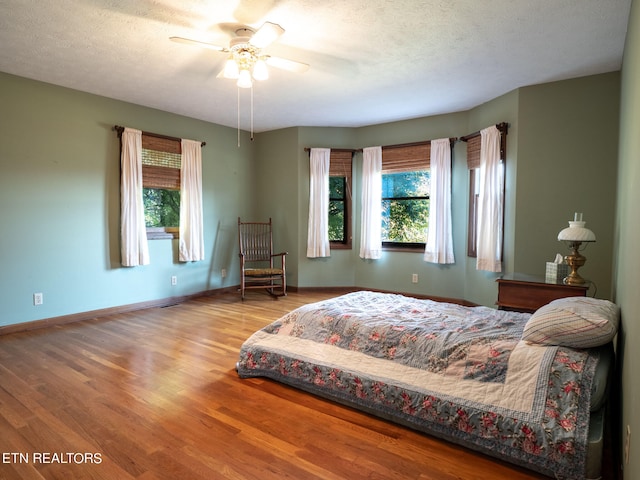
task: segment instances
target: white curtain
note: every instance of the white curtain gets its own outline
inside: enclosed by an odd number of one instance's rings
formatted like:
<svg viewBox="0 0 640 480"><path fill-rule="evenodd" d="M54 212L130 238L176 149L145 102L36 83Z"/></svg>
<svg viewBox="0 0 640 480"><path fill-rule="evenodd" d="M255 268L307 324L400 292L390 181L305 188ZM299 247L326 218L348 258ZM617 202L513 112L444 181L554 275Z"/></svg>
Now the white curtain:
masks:
<svg viewBox="0 0 640 480"><path fill-rule="evenodd" d="M380 259L382 250L381 231L382 170L382 149L380 146L364 148L363 153L362 209L361 220L361 243L359 256L364 259Z"/></svg>
<svg viewBox="0 0 640 480"><path fill-rule="evenodd" d="M330 247L328 231L329 181L330 153L330 149L324 148L312 148L310 154L310 181L309 204L308 234L307 247L307 258L330 257Z"/></svg>
<svg viewBox="0 0 640 480"><path fill-rule="evenodd" d="M204 260L203 216L202 199L202 165L201 142L183 139L181 143L182 148L181 167L180 218L179 235L179 260L183 262Z"/></svg>
<svg viewBox="0 0 640 480"><path fill-rule="evenodd" d="M432 263L447 264L454 263L453 243L452 238L451 203L451 150L449 138L431 140L431 156L430 163L431 185L430 198L429 225L424 256L424 260Z"/></svg>
<svg viewBox="0 0 640 480"><path fill-rule="evenodd" d="M500 159L500 132L495 125L481 130L480 175L479 188L478 225L477 252L477 269L493 272L502 272L502 243L504 188L504 169Z"/></svg>
<svg viewBox="0 0 640 480"><path fill-rule="evenodd" d="M123 266L133 266L146 265L150 263L146 231L143 198L142 155L142 131L133 129L125 128L121 137L122 150L121 155L121 261Z"/></svg>

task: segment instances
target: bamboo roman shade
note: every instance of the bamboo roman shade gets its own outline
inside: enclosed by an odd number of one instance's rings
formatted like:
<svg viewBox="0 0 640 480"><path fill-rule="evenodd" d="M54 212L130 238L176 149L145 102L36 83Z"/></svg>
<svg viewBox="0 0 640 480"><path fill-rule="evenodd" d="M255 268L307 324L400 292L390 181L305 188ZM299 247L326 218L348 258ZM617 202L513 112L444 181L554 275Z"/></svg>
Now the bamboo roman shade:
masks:
<svg viewBox="0 0 640 480"><path fill-rule="evenodd" d="M459 138L467 143L467 164L469 169L473 169L480 168L481 135L479 131L463 137ZM501 134L500 143L500 160L504 162L506 155L506 136L508 132L508 124L504 122L496 125Z"/></svg>
<svg viewBox="0 0 640 480"><path fill-rule="evenodd" d="M350 177L352 172L352 150L331 150L330 155L329 176Z"/></svg>
<svg viewBox="0 0 640 480"><path fill-rule="evenodd" d="M418 143L382 147L382 173L403 172L429 169L430 165L430 142L422 142Z"/></svg>
<svg viewBox="0 0 640 480"><path fill-rule="evenodd" d="M467 163L469 169L475 169L480 167L481 136L477 135L467 140Z"/></svg>
<svg viewBox="0 0 640 480"><path fill-rule="evenodd" d="M153 135L147 134L143 132L142 139L142 148L146 149L159 151L168 153L181 154L181 141L178 139L171 139Z"/></svg>
<svg viewBox="0 0 640 480"><path fill-rule="evenodd" d="M150 188L169 189L180 190L181 153L181 141L148 135L143 133L142 138L142 154L143 188Z"/></svg>

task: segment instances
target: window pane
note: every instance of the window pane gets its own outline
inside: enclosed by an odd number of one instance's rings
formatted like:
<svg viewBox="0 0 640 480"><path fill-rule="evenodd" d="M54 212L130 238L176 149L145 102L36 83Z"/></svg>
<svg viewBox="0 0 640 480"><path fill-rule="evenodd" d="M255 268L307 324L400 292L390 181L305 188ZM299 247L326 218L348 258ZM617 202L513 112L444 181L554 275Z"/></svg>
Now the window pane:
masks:
<svg viewBox="0 0 640 480"><path fill-rule="evenodd" d="M346 177L330 176L329 181L329 241L345 242L345 193Z"/></svg>
<svg viewBox="0 0 640 480"><path fill-rule="evenodd" d="M329 195L330 199L344 199L345 191L345 177L329 177Z"/></svg>
<svg viewBox="0 0 640 480"><path fill-rule="evenodd" d="M382 198L411 197L416 197L429 196L430 188L430 172L427 170L404 172L385 174L382 175Z"/></svg>
<svg viewBox="0 0 640 480"><path fill-rule="evenodd" d="M173 190L149 188L143 188L143 198L145 213L145 221L146 227L179 227L180 198L180 190Z"/></svg>
<svg viewBox="0 0 640 480"><path fill-rule="evenodd" d="M382 174L382 194L383 198L382 205L382 241L400 243L425 243L428 225L429 207L430 174L428 170Z"/></svg>
<svg viewBox="0 0 640 480"><path fill-rule="evenodd" d="M329 201L329 240L332 241L344 242L345 238L345 230L344 201Z"/></svg>
<svg viewBox="0 0 640 480"><path fill-rule="evenodd" d="M429 206L429 199L420 199L418 200L383 200L382 205L382 241L387 242L414 243L424 243L426 240L426 234L428 226Z"/></svg>

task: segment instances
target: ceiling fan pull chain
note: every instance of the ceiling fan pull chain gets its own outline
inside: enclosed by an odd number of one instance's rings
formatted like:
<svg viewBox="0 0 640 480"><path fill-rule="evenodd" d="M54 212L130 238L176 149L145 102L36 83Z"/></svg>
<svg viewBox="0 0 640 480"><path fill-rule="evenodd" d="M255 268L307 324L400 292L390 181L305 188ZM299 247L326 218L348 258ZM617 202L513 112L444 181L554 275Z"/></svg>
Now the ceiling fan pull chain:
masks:
<svg viewBox="0 0 640 480"><path fill-rule="evenodd" d="M251 141L255 140L254 139L254 137L253 132L254 134L253 119L254 115L253 110L253 85L252 83L251 90L251 107L250 105L251 115Z"/></svg>
<svg viewBox="0 0 640 480"><path fill-rule="evenodd" d="M238 149L240 146L240 87L237 87L237 135Z"/></svg>

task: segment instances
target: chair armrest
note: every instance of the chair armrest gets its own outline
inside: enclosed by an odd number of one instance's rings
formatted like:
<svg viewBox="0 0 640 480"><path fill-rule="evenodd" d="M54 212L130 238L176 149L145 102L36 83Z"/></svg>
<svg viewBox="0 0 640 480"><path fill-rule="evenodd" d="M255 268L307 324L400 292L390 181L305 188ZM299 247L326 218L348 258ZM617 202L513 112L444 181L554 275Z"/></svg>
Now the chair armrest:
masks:
<svg viewBox="0 0 640 480"><path fill-rule="evenodd" d="M273 258L279 256L281 259L281 266L283 271L285 270L286 266L286 256L289 252L279 252L281 253L273 254L271 256L271 265L273 268Z"/></svg>

